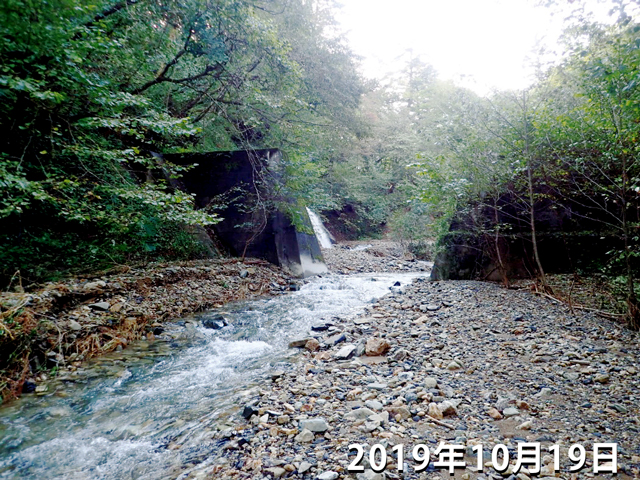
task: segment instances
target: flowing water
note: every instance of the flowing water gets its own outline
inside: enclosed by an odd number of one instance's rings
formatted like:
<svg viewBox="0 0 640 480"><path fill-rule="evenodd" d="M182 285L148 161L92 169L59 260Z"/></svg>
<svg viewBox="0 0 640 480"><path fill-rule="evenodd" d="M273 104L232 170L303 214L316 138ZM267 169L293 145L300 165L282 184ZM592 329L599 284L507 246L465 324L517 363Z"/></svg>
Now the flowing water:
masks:
<svg viewBox="0 0 640 480"><path fill-rule="evenodd" d="M328 231L317 214L308 208L307 207L307 211L317 239L321 247L327 249L332 247L332 242Z"/></svg>
<svg viewBox="0 0 640 480"><path fill-rule="evenodd" d="M275 369L285 369L300 356L287 347L291 340L306 337L312 324L338 316L355 315L387 293L396 281L406 284L420 274L393 273L344 276L329 275L313 279L298 291L280 297L229 304L223 309L230 325L218 331L201 327L201 319L221 312L208 312L170 324L166 332L171 339L137 343L124 351L95 359L82 373L51 386L52 394L41 397L30 395L0 410L0 479L53 479L153 479L176 478L213 462L220 453L220 444L213 439L213 433L243 405L243 398L252 393Z"/></svg>

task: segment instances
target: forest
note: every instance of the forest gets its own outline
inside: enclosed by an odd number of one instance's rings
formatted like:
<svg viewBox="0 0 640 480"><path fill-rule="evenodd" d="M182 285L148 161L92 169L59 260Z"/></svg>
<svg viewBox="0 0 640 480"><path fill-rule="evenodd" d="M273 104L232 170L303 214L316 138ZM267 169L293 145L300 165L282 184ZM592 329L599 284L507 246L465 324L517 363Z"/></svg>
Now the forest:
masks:
<svg viewBox="0 0 640 480"><path fill-rule="evenodd" d="M0 245L0 281L5 291L81 272L99 271L117 265L202 257L203 251L193 231L219 222L221 204L195 210L193 197L171 186L187 167L161 161L155 154L279 148L286 162L280 191L330 218L344 239L391 235L420 257L430 258L446 245L457 224L486 239L485 247L495 258L501 279L508 284L509 273L501 257L500 236L519 233L530 245L531 273L549 295L544 254L538 247L537 213L540 209L570 211L581 232L611 240L590 265L573 265L574 274L589 272L607 275L631 329L640 328L637 292L640 249L640 25L634 1L613 1L609 22L597 22L577 8L568 19L562 41L565 53L557 63L539 68L537 82L523 91L498 91L482 96L439 77L435 68L410 55L402 71L382 81L365 80L358 70L358 61L336 24L333 0L97 0L4 0L0 8ZM513 221L522 227L513 233Z"/></svg>

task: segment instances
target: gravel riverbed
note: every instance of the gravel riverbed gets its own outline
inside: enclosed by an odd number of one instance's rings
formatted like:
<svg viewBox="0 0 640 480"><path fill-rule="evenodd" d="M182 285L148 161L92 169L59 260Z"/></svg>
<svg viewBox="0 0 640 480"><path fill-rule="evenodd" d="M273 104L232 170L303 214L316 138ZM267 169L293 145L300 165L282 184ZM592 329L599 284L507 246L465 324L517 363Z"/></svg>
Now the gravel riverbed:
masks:
<svg viewBox="0 0 640 480"><path fill-rule="evenodd" d="M443 459L434 453L440 443L462 446L466 468L455 469L455 477L464 480L474 479L611 478L612 473L594 472L594 466L610 468L606 449L598 447L594 461L594 444L616 443L618 478L640 478L639 337L620 324L585 313L572 314L565 306L537 296L527 289L506 289L494 284L469 281L431 282L422 277L401 291L396 289L356 317L335 318L319 324L295 345L300 349L300 360L273 374L262 387L247 391L236 415L214 435L224 453L206 468L190 470L189 478L260 479L264 478L347 479L448 478L449 470L434 469L434 462ZM540 444L540 473L532 463L514 474L512 467L499 474L490 459L494 445L505 444L515 465L519 446L524 442ZM432 463L425 471L416 473L410 451L420 443L430 448ZM388 455L387 468L378 474L368 464L369 447L381 443ZM586 466L578 472L571 472L570 446L584 446ZM363 444L365 472L347 472L357 453L348 445ZM393 446L404 445L405 471L399 472ZM477 445L483 446L482 472L475 471ZM559 470L553 471L554 457L548 450L558 445ZM349 260L329 261L332 270L341 271ZM334 248L328 259L344 253Z"/></svg>
<svg viewBox="0 0 640 480"><path fill-rule="evenodd" d="M268 374L263 383L244 391L222 421L201 438L218 454L183 466L183 475L167 472L167 478L256 479L288 478L330 480L436 479L450 477L448 469L434 468L448 445L460 446L463 466L453 473L458 480L516 480L612 478L612 473L594 472L594 465L610 469L606 450L595 451L603 457L593 459L594 446L610 443L617 445L617 478L640 478L639 336L619 323L542 298L526 288L507 289L495 284L469 281L433 282L422 276L406 287L393 287L388 295L367 306L362 314L320 319L308 333L292 343L293 360ZM160 266L115 276L53 284L38 293L5 295L4 302L27 298L32 316L48 316L52 325L64 328L49 361L65 361L68 376L83 368L78 354L70 353L74 338L97 338L113 341L109 328L135 321L136 328L123 327L115 344L102 344L112 348L127 347L127 342L143 336L152 343L154 328L162 328L161 320L222 304L234 298L280 293L294 287L280 270L262 262L219 261ZM430 265L407 256L398 245L385 242L339 246L323 251L332 275L366 272L427 272ZM518 472L496 470L491 454L496 445L505 445L514 466L523 443L540 445L540 472L528 464ZM431 464L418 473L412 450L417 444L430 448ZM374 473L368 452L374 444L387 453L386 469ZM586 467L572 473L570 454L581 453L573 445L584 447ZM356 458L352 444L363 445L362 472L347 471ZM483 446L482 471L475 471L479 446ZM403 445L404 472L398 469L398 446ZM548 449L557 446L559 469L553 470L554 456ZM178 438L168 448L182 448ZM32 380L44 386L45 377Z"/></svg>

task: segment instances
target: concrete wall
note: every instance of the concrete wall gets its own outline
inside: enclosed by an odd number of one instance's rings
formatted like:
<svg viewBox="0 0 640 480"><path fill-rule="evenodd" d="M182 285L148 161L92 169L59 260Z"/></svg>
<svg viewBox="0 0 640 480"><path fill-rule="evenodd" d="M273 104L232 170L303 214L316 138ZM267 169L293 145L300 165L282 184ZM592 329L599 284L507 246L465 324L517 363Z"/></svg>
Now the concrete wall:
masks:
<svg viewBox="0 0 640 480"><path fill-rule="evenodd" d="M212 205L224 204L225 208L216 211L225 219L212 227L217 241L228 254L239 257L243 256L261 258L275 264L289 268L294 275L305 277L327 271L316 237L307 233L314 231L305 208L299 209L296 216L297 228L284 211L277 210L274 206L272 188L278 181L276 174L278 163L282 161L282 153L276 149L251 151L243 151L188 154L168 154L163 156L165 160L180 165L197 165L183 174L179 182L180 188L195 195L196 204L200 209ZM278 199L294 206L294 199Z"/></svg>

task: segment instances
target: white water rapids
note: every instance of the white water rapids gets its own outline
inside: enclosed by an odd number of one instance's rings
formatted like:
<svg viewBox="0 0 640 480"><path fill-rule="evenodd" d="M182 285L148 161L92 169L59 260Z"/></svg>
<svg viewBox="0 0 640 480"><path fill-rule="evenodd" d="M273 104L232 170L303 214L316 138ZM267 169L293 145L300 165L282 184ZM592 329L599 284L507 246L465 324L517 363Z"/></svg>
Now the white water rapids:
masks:
<svg viewBox="0 0 640 480"><path fill-rule="evenodd" d="M0 479L157 479L180 478L213 462L221 453L220 445L214 437L217 428L226 422L235 423L236 408L241 406L248 391L263 383L272 370L289 368L288 361L297 359L297 352L287 348L291 340L307 337L311 325L334 317L354 315L387 293L396 280L405 285L420 274L389 273L345 276L328 275L313 279L299 291L273 298L227 305L224 309L230 325L218 331L201 327L201 318L220 312L206 312L192 319L198 323L179 321L167 327L174 339L150 343L140 342L118 353L99 358L72 381L60 384L51 394L40 397L29 395L0 410Z"/></svg>

